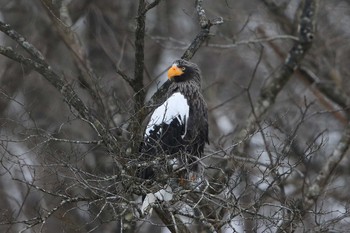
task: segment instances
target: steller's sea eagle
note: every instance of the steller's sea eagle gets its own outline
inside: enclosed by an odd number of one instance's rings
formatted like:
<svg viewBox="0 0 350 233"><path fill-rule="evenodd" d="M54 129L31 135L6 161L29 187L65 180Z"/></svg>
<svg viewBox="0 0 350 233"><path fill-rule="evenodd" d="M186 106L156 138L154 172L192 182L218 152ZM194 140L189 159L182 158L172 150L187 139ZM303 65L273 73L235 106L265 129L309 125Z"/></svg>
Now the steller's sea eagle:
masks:
<svg viewBox="0 0 350 233"><path fill-rule="evenodd" d="M166 95L165 101L153 111L146 127L140 149L142 160L150 161L164 157L163 161L158 162L160 165L169 166L169 161L175 165L171 167L185 166L187 172L191 171L195 171L199 168L197 163L191 164L201 157L204 149L205 143L208 143L208 126L207 105L201 93L201 76L199 68L196 64L183 60L176 60L172 65L168 71L168 79L172 81ZM157 178L157 172L166 172L166 170L159 171L154 165L150 166L142 170L140 176L145 179ZM194 178L180 175L180 179L192 179ZM173 167L169 172L173 172ZM165 156L170 159L166 160Z"/></svg>

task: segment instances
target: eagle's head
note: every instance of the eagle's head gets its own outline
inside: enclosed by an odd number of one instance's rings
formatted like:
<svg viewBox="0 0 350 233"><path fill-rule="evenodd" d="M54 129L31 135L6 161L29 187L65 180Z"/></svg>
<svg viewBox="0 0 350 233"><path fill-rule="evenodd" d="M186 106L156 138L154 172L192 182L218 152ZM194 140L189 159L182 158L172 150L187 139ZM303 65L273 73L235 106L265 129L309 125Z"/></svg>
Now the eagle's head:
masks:
<svg viewBox="0 0 350 233"><path fill-rule="evenodd" d="M170 81L179 82L183 82L188 81L192 79L195 79L195 81L200 82L200 71L197 65L188 61L184 60L176 60L173 64L168 71L168 78Z"/></svg>

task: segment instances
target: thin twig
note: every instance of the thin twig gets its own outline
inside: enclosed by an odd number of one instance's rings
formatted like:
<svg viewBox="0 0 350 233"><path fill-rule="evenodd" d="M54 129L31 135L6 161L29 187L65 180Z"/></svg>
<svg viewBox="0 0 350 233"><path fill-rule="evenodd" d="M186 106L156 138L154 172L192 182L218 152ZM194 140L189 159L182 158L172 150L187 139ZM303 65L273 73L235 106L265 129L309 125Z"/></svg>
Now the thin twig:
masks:
<svg viewBox="0 0 350 233"><path fill-rule="evenodd" d="M299 30L298 41L296 41L294 45L289 52L283 64L273 75L262 90L258 102L254 108L254 110L256 117L252 114L248 117L244 127L238 134L236 140L240 140L246 136L244 135L250 134L255 131L256 127L255 123L257 119L260 120L267 111L272 106L276 99L278 94L282 89L299 65L313 42L315 26L315 19L316 11L318 0L307 0L302 13L300 23L298 26Z"/></svg>
<svg viewBox="0 0 350 233"><path fill-rule="evenodd" d="M118 142L114 135L106 129L103 123L94 116L91 111L78 96L71 85L64 81L42 58L41 53L36 53L37 49L31 44L27 41L22 39L22 36L17 36L12 38L21 46L27 48L27 51L30 51L32 56L35 58L31 59L12 51L14 50L10 47L6 47L0 46L0 53L9 58L19 63L27 66L33 69L39 73L54 87L60 92L64 99L67 104L78 112L81 119L85 121L97 132L98 136L102 139L104 144L113 151L115 152L119 151L120 147L118 146ZM4 27L0 27L1 32L3 30L7 33L14 31L10 26L0 21L0 25L4 25ZM117 164L121 171L123 170L121 164Z"/></svg>
<svg viewBox="0 0 350 233"><path fill-rule="evenodd" d="M214 19L211 21L207 19L205 11L202 6L202 0L197 0L196 3L196 7L197 13L199 20L199 22L201 29L200 31L192 41L181 57L182 59L186 60L190 60L194 55L195 54L202 44L209 36L211 26L215 25L219 25L223 23L223 19L221 17ZM169 88L171 82L168 79L155 93L147 103L146 106L153 106L157 104L161 96L163 96Z"/></svg>

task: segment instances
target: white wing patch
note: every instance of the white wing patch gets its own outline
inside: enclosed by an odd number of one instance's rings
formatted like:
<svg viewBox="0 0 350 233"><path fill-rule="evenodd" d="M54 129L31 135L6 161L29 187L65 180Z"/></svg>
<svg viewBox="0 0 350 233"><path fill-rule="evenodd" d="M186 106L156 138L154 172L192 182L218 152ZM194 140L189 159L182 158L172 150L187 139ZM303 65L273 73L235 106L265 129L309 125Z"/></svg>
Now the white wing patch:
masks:
<svg viewBox="0 0 350 233"><path fill-rule="evenodd" d="M185 133L181 136L183 137L185 136L187 129L187 125L189 114L189 106L186 98L179 92L175 92L177 93L172 94L162 105L157 108L156 109L151 116L150 120L145 132L145 136L149 136L150 132L153 128L155 126L160 125L163 123L170 124L173 119L177 118L181 124L185 124Z"/></svg>

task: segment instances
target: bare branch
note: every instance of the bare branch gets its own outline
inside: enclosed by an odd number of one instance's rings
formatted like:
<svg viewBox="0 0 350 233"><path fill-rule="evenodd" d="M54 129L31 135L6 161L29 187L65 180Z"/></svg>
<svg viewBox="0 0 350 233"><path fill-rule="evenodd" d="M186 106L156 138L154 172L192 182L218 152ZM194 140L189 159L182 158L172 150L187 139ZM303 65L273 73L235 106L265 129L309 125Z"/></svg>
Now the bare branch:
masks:
<svg viewBox="0 0 350 233"><path fill-rule="evenodd" d="M47 65L46 64L45 59L44 57L39 50L38 50L33 46L21 35L11 28L9 24L5 24L5 23L0 21L0 31L1 31L7 35L15 41L31 55L34 60L35 61L41 64Z"/></svg>
<svg viewBox="0 0 350 233"><path fill-rule="evenodd" d="M69 15L66 8L65 2L61 2L60 9L54 6L53 2L46 0L40 0L43 6L58 32L62 39L65 44L71 53L74 60L82 75L78 76L80 80L82 87L87 88L95 101L100 101L100 106L104 106L99 95L99 90L95 90L98 86L96 82L98 81L97 76L94 71L88 58L87 51L81 43L75 32L71 29L70 24L72 23ZM65 13L64 15L60 14L58 16L56 12Z"/></svg>
<svg viewBox="0 0 350 233"><path fill-rule="evenodd" d="M182 221L178 217L173 215L168 209L169 208L162 208L161 206L159 207L154 208L155 211L158 215L162 221L172 233L179 233L177 232L185 233L189 233L191 232ZM175 224L173 220L173 218L175 220Z"/></svg>
<svg viewBox="0 0 350 233"><path fill-rule="evenodd" d="M117 67L118 66L114 66L116 73L120 75L132 88L136 87L134 85L134 80L131 78ZM138 90L134 89L135 92Z"/></svg>
<svg viewBox="0 0 350 233"><path fill-rule="evenodd" d="M282 89L301 62L309 48L311 47L313 40L314 36L315 24L315 20L318 2L318 0L306 0L300 19L298 40L291 49L288 54L285 60L283 65L279 68L277 70L269 80L261 92L257 105L253 108L257 118L254 117L254 114L250 114L243 128L239 133L236 139L239 141L246 137L246 135L251 133L255 131L256 127L255 123L258 118L259 121L264 114L273 104L278 94Z"/></svg>
<svg viewBox="0 0 350 233"><path fill-rule="evenodd" d="M138 107L137 106L136 113L140 107L143 103L145 94L143 90L143 83L144 61L144 46L145 24L146 15L145 14L146 4L145 0L139 0L138 13L136 20L137 21L135 35L135 69L134 74L133 89L136 90L135 99L135 103Z"/></svg>
<svg viewBox="0 0 350 233"><path fill-rule="evenodd" d="M143 12L143 14L144 14L148 13L146 12L158 5L161 1L162 0L154 0L153 2L149 3L145 6L145 8Z"/></svg>
<svg viewBox="0 0 350 233"><path fill-rule="evenodd" d="M324 83L310 70L306 68L308 67L300 67L299 69L302 74L304 74L307 81L311 85L315 85L315 86L322 94L335 103L346 110L347 114L347 118L350 119L350 114L348 108L350 104L350 100L344 91L337 87L337 86L326 84L328 83Z"/></svg>
<svg viewBox="0 0 350 233"><path fill-rule="evenodd" d="M239 46L254 44L259 44L267 42L269 42L277 40L287 40L298 41L299 39L300 38L290 35L274 35L276 36L262 37L249 39L245 40L235 41L234 43L230 44L218 44L208 43L204 46L209 47L221 49L226 49L235 48ZM188 44L182 41L176 40L175 38L171 37L152 36L148 36L156 42L161 44L160 45L170 49L187 49ZM168 41L178 45L180 46L165 46L161 43L159 43L164 41Z"/></svg>
<svg viewBox="0 0 350 233"><path fill-rule="evenodd" d="M220 17L216 19L215 19L211 22L207 18L205 11L202 6L202 0L196 0L196 8L200 26L201 30L196 36L181 57L182 59L186 60L190 60L195 54L202 44L209 36L211 26L215 25L219 25L223 23L223 19ZM156 105L159 100L160 97L166 92L169 87L171 82L168 79L156 92L148 102L145 106L152 106Z"/></svg>
<svg viewBox="0 0 350 233"><path fill-rule="evenodd" d="M348 124L337 146L322 168L317 177L314 183L307 189L306 194L303 201L304 205L303 206L303 210L305 211L311 208L315 203L318 197L320 196L327 185L332 173L333 173L338 165L344 157L349 148L350 144L350 124Z"/></svg>
<svg viewBox="0 0 350 233"><path fill-rule="evenodd" d="M118 151L120 147L117 144L117 140L105 127L91 112L85 105L75 92L71 86L62 79L59 75L54 72L50 66L43 61L39 55L37 57L35 52L32 53L32 56L36 56L35 60L30 59L18 54L14 52L12 48L6 48L0 45L0 53L9 58L19 63L27 66L33 69L39 73L57 89L62 95L66 103L77 111L83 120L85 120L97 132L99 137L101 137L105 145L115 151ZM35 51L36 51L35 47L28 42L24 40L23 41L19 35L15 37L17 43L22 46L26 46L28 51ZM4 28L0 28L0 30L6 29L8 31L15 31L8 25ZM40 63L34 61L38 59Z"/></svg>

